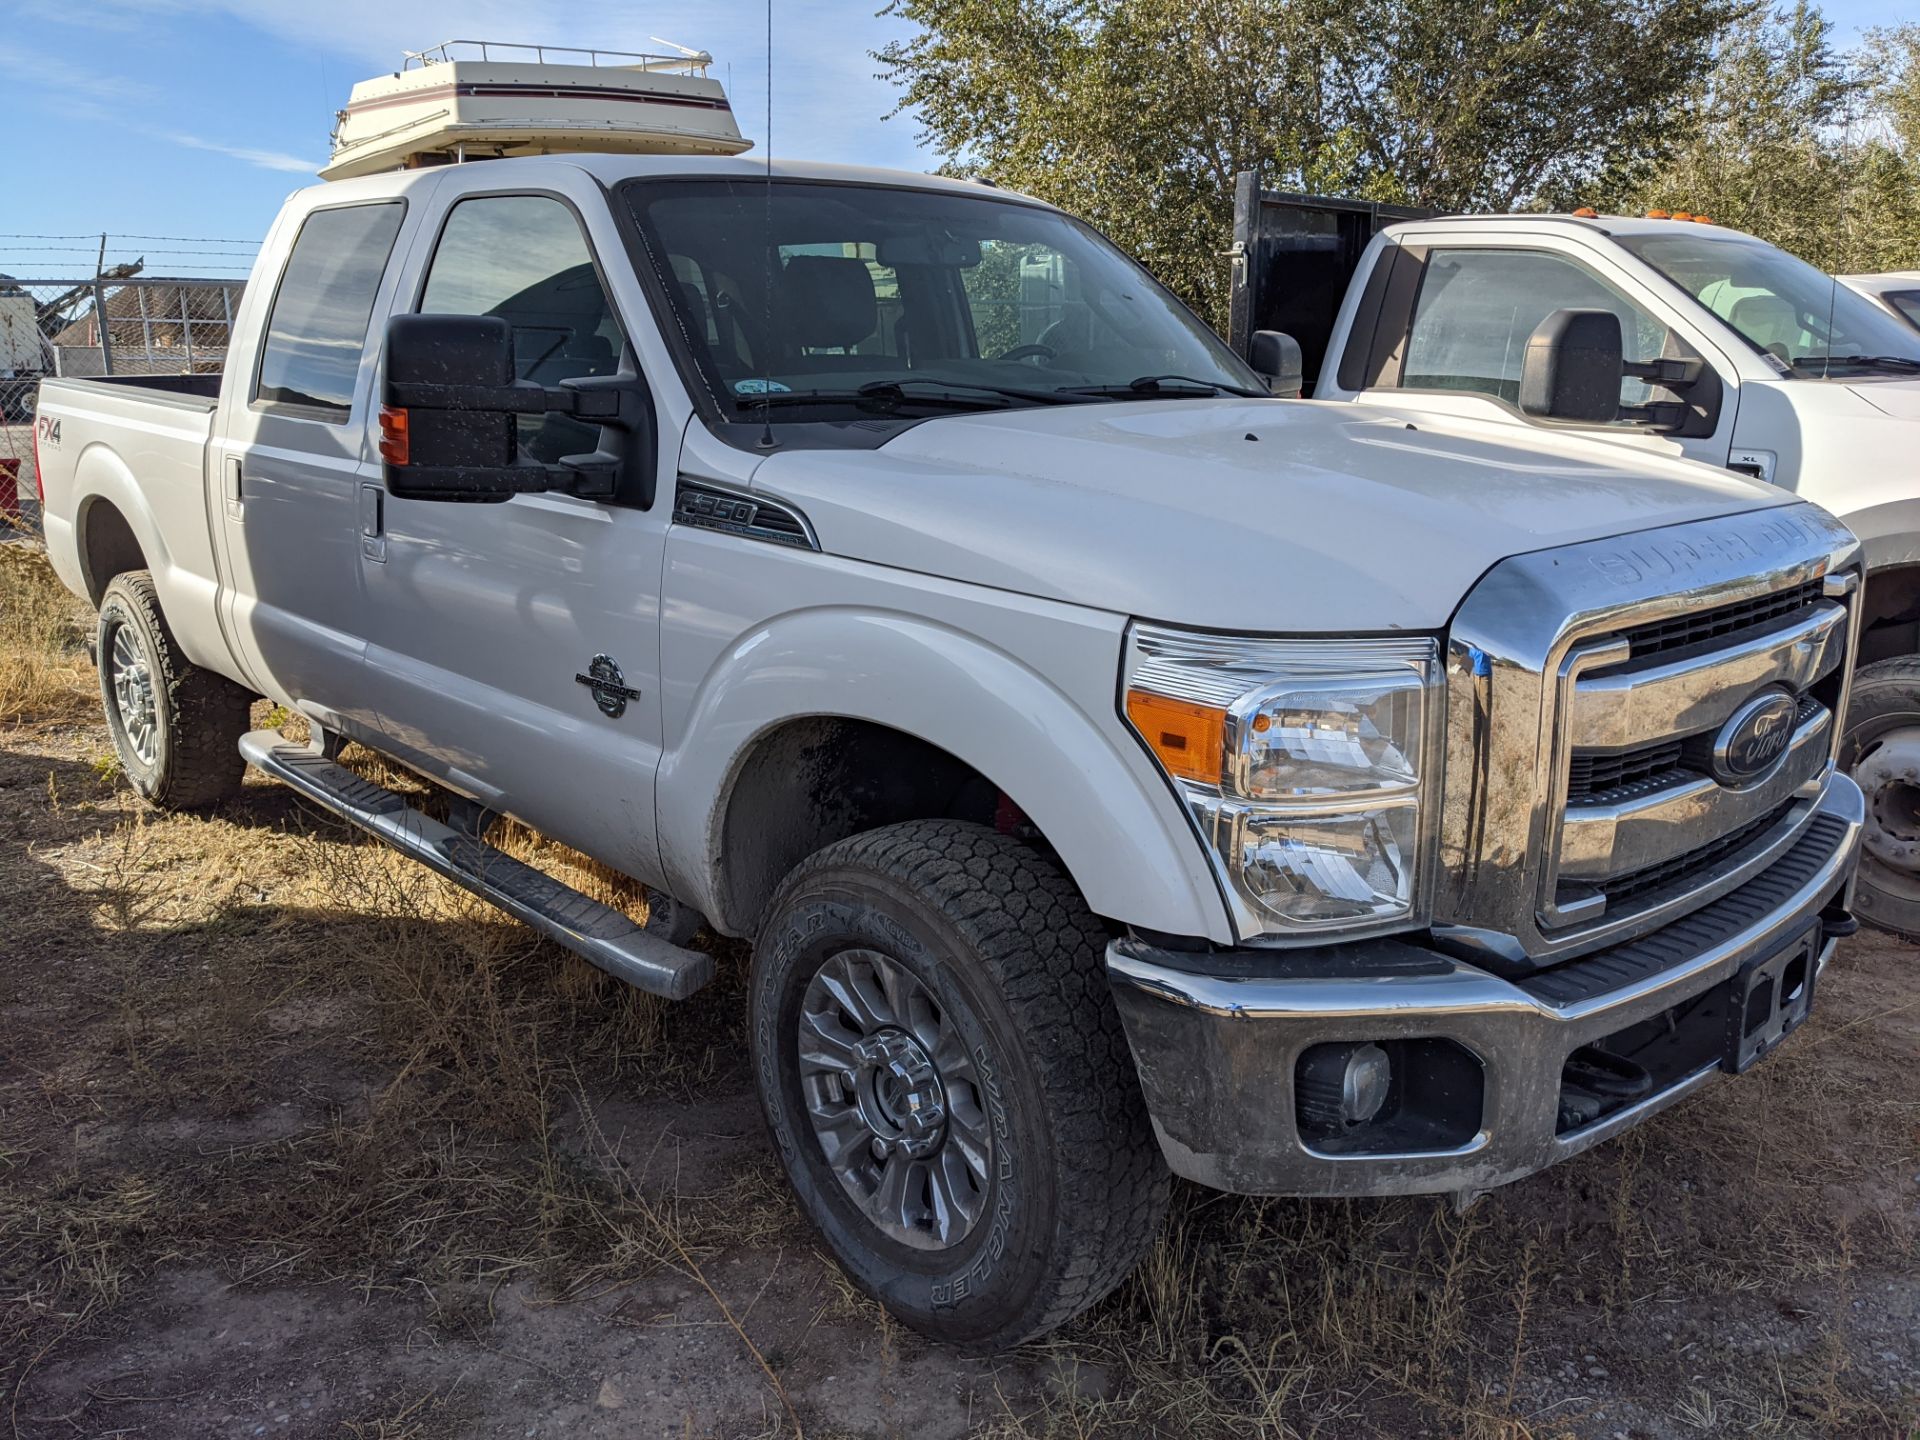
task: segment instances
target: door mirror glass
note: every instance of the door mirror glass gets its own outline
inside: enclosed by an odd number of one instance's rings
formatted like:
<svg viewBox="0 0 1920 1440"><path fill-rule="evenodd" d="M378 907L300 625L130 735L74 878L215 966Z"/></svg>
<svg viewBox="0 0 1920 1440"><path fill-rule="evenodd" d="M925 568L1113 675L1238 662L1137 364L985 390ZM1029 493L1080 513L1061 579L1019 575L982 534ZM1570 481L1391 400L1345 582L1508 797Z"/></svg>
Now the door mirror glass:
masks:
<svg viewBox="0 0 1920 1440"><path fill-rule="evenodd" d="M1290 334L1274 330L1256 330L1251 337L1248 358L1250 365L1263 378L1273 396L1299 399L1303 386L1304 365L1302 347Z"/></svg>
<svg viewBox="0 0 1920 1440"><path fill-rule="evenodd" d="M1523 356L1518 401L1522 413L1537 417L1585 424L1610 424L1619 418L1621 387L1625 365L1619 316L1607 310L1559 309L1547 314L1528 338Z"/></svg>

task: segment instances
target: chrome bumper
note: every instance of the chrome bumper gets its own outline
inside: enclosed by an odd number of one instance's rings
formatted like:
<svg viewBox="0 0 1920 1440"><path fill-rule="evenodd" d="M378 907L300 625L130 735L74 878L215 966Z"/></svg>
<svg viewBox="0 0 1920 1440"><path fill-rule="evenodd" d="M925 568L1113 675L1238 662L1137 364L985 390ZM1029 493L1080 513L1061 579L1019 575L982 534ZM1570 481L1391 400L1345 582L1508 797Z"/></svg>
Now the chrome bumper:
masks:
<svg viewBox="0 0 1920 1440"><path fill-rule="evenodd" d="M1717 1056L1668 1077L1649 1094L1576 1129L1562 1123L1563 1072L1571 1052L1664 1014L1733 979L1745 966L1807 936L1824 913L1840 917L1848 905L1864 814L1861 791L1842 774L1829 782L1802 842L1737 889L1647 937L1512 982L1420 945L1389 939L1310 949L1184 953L1121 938L1108 946L1107 965L1160 1143L1174 1172L1211 1187L1243 1193L1334 1196L1453 1193L1466 1197L1529 1175L1619 1133L1710 1082L1723 1069ZM1478 1086L1478 1119L1443 1146L1416 1145L1366 1153L1334 1153L1306 1142L1296 1119L1295 1076L1303 1052L1318 1044L1439 1041L1468 1058L1447 1083L1468 1094ZM1837 943L1829 925L1815 942L1821 969Z"/></svg>

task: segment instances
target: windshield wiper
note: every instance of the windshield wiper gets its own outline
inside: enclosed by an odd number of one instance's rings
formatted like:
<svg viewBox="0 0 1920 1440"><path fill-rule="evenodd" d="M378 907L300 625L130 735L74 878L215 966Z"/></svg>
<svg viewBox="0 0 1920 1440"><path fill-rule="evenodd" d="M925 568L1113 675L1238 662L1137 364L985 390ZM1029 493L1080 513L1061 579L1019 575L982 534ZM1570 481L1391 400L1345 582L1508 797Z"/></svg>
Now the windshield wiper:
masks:
<svg viewBox="0 0 1920 1440"><path fill-rule="evenodd" d="M1824 370L1833 366L1847 366L1893 370L1898 373L1920 373L1920 360L1894 355L1875 356L1861 355L1841 355L1827 356L1809 355L1790 362L1795 370Z"/></svg>
<svg viewBox="0 0 1920 1440"><path fill-rule="evenodd" d="M1063 387L1060 393L1122 399L1143 398L1198 398L1227 394L1245 397L1267 398L1258 391L1177 374L1139 376L1124 385L1107 385Z"/></svg>
<svg viewBox="0 0 1920 1440"><path fill-rule="evenodd" d="M736 397L736 409L749 412L765 405L786 406L843 402L887 413L904 405L941 405L959 409L1002 409L1019 399L1041 404L1072 403L1057 392L949 380L905 378L873 381L852 389L818 389L802 391L780 391Z"/></svg>

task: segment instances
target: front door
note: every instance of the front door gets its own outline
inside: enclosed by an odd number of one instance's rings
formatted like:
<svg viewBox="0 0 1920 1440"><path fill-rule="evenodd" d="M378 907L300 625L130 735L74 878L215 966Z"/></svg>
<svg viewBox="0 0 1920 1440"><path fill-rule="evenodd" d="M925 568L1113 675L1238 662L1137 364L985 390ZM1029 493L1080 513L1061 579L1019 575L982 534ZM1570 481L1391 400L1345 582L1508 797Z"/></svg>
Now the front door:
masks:
<svg viewBox="0 0 1920 1440"><path fill-rule="evenodd" d="M1735 407L1732 381L1723 381L1715 350L1696 334L1684 333L1583 256L1572 252L1556 237L1529 237L1528 243L1434 243L1429 249L1412 234L1394 262L1401 314L1380 316L1395 343L1373 349L1384 361L1371 385L1352 398L1541 430L1572 430L1720 466L1728 463ZM1550 313L1560 309L1611 310L1620 320L1625 360L1644 363L1664 358L1702 358L1703 379L1683 393L1658 390L1640 378L1623 378L1620 401L1624 408L1683 398L1704 403L1710 413L1693 416L1681 432L1654 432L1625 420L1608 425L1575 427L1526 415L1518 407L1522 361L1532 332ZM1416 266L1415 286L1398 286L1402 264ZM1319 396L1337 398L1324 375Z"/></svg>
<svg viewBox="0 0 1920 1440"><path fill-rule="evenodd" d="M651 508L550 493L479 504L400 499L375 489L360 561L370 606L368 678L381 713L384 745L429 775L627 873L658 878L652 783L660 755L659 594L670 489ZM607 218L600 192L484 193L479 173L447 181L476 191L454 201L413 282L419 312L503 316L513 328L518 375L544 384L637 368L628 335L610 299L581 211ZM520 417L521 451L547 462L597 448L598 430L562 416Z"/></svg>
<svg viewBox="0 0 1920 1440"><path fill-rule="evenodd" d="M317 208L304 216L273 295L249 297L259 340L254 355L237 357L243 375L233 377L209 460L210 507L222 561L221 613L224 627L256 688L335 729L363 734L374 719L360 682L365 621L355 521L360 485L378 473L366 451L369 332L405 213L399 201Z"/></svg>

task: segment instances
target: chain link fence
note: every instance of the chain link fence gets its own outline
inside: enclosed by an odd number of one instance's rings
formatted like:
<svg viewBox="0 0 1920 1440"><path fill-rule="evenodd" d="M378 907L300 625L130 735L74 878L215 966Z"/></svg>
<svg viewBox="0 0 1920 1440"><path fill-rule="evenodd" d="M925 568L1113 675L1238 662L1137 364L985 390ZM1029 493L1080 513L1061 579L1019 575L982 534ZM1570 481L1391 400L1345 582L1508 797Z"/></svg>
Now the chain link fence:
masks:
<svg viewBox="0 0 1920 1440"><path fill-rule="evenodd" d="M34 403L40 380L50 377L87 377L217 372L222 370L244 282L233 280L139 278L49 280L0 278L0 529L39 531L33 452Z"/></svg>

